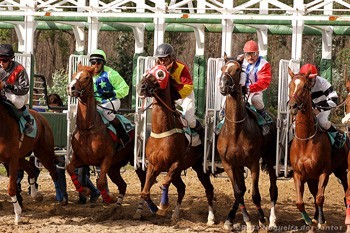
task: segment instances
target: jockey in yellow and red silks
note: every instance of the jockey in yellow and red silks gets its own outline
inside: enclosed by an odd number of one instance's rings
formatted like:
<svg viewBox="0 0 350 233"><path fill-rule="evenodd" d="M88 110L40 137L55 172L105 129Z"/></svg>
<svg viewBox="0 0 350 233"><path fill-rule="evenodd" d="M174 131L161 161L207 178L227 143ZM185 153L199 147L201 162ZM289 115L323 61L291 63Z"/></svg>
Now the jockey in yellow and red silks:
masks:
<svg viewBox="0 0 350 233"><path fill-rule="evenodd" d="M173 47L169 44L165 43L158 46L154 56L157 58L156 63L158 65L162 65L166 66L170 74L171 78L172 86L176 91L173 91L172 96L175 101L176 99L176 104L181 105L183 112L185 118L189 126L195 130L201 135L204 131L204 130L200 123L196 118L195 113L195 102L192 77L189 70L188 66L182 62L176 59L175 53Z"/></svg>

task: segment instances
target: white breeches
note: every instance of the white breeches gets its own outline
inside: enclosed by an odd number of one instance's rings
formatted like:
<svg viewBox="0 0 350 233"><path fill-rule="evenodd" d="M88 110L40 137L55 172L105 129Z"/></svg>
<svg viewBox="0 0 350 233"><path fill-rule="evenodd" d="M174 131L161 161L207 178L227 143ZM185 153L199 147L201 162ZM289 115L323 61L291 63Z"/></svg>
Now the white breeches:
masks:
<svg viewBox="0 0 350 233"><path fill-rule="evenodd" d="M195 106L195 102L194 93L192 90L191 94L186 97L187 98L181 99L176 101L176 104L181 106L183 110L184 116L190 128L195 128L196 126Z"/></svg>
<svg viewBox="0 0 350 233"><path fill-rule="evenodd" d="M331 112L331 110L326 110L328 111L323 111L316 115L318 121L320 126L325 130L327 130L331 127L331 123L328 119Z"/></svg>
<svg viewBox="0 0 350 233"><path fill-rule="evenodd" d="M263 95L263 93L261 92L255 92L253 93L249 93L248 100L248 102L254 106L257 110L260 110L264 108Z"/></svg>
<svg viewBox="0 0 350 233"><path fill-rule="evenodd" d="M29 96L28 94L24 95L17 95L10 93L5 92L5 94L6 98L14 104L17 109L20 109L28 102Z"/></svg>
<svg viewBox="0 0 350 233"><path fill-rule="evenodd" d="M109 101L108 102L103 104L97 105L97 109L100 110L102 110L102 112L105 118L109 121L111 121L115 119L115 113L114 115L113 110L118 111L120 107L120 101L119 99L115 99L117 100ZM107 109L104 109L105 108Z"/></svg>

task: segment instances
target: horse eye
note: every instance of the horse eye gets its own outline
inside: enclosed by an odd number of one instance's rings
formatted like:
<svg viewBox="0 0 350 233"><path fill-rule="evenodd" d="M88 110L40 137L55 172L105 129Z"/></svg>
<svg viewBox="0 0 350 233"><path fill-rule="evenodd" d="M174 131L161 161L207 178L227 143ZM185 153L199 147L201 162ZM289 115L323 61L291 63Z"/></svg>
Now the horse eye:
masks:
<svg viewBox="0 0 350 233"><path fill-rule="evenodd" d="M166 77L166 73L162 70L158 70L157 72L156 70L156 78L160 80L162 80Z"/></svg>

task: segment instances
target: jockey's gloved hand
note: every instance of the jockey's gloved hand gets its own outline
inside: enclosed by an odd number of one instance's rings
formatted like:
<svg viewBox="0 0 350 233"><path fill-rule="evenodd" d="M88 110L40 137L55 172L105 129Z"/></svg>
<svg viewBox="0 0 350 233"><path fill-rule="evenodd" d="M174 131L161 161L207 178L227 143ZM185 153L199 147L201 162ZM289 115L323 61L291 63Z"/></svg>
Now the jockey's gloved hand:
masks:
<svg viewBox="0 0 350 233"><path fill-rule="evenodd" d="M113 92L105 92L101 94L101 97L105 99L107 99L115 97L115 93Z"/></svg>

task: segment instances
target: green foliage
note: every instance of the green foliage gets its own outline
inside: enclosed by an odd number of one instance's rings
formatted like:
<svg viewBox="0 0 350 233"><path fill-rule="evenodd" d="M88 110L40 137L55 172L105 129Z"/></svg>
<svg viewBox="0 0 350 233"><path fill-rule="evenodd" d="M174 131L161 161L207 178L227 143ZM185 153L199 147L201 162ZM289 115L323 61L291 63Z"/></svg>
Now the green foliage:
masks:
<svg viewBox="0 0 350 233"><path fill-rule="evenodd" d="M55 93L59 95L60 95L61 98L64 105L67 105L67 102L68 98L67 93L68 77L68 73L63 69L59 69L54 72L52 76L52 81L53 85L47 87L48 91L48 94L52 94Z"/></svg>

